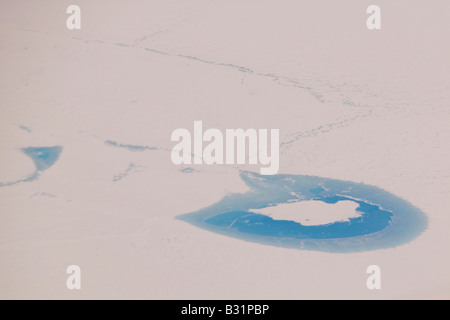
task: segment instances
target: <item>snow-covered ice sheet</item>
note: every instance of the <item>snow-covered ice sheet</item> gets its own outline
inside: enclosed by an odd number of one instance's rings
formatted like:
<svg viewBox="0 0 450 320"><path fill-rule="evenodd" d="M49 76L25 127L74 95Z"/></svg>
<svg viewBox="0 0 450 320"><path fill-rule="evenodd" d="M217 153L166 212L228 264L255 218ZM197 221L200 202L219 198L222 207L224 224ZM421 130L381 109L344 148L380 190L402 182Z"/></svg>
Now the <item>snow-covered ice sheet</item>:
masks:
<svg viewBox="0 0 450 320"><path fill-rule="evenodd" d="M129 298L192 299L207 298L252 299L349 298L450 298L450 213L450 149L450 78L448 29L449 1L377 1L382 11L382 30L367 30L367 4L357 0L343 1L206 1L98 1L76 0L82 11L81 30L68 30L66 24L68 3L51 1L0 0L0 298ZM347 187L367 186L401 201L419 219L405 220L413 225L413 236L378 246L353 250L305 250L252 241L183 221L186 214L210 210L230 199L241 199L255 192L241 176L246 172L259 173L259 165L174 165L170 159L172 130L190 127L199 119L205 128L280 128L280 176L261 177L268 180L280 177L317 177L313 191L329 192L327 181L345 181ZM66 267L77 264L82 269L82 290L66 289ZM367 290L367 266L376 264L381 268L382 290ZM292 189L283 200L292 205L301 200ZM379 206L369 192L361 201ZM381 207L387 214L388 219L397 217L394 209ZM339 196L353 196L354 190L342 188ZM269 207L278 204L280 199L266 199ZM259 209L233 202L235 208ZM348 219L357 219L352 208ZM384 220L384 227L397 220Z"/></svg>

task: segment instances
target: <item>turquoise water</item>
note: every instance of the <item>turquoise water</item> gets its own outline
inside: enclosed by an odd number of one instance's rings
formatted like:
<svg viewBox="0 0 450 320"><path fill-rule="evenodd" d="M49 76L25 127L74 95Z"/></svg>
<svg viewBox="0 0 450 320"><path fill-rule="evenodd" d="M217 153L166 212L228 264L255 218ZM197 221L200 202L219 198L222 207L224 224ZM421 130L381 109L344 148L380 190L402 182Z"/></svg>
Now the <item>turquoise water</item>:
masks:
<svg viewBox="0 0 450 320"><path fill-rule="evenodd" d="M249 172L242 172L241 177L251 190L244 194L230 194L216 204L198 211L180 216L179 219L213 232L249 241L282 247L331 252L353 252L395 247L413 240L426 229L427 219L424 213L406 201L388 192L377 187L346 181L304 175L284 175L264 176ZM295 221L275 220L268 216L252 212L252 209L269 208L278 204L296 201L308 201L313 200L334 204L340 201L352 201L358 204L357 211L362 212L359 217L323 225L305 226Z"/></svg>
<svg viewBox="0 0 450 320"><path fill-rule="evenodd" d="M9 186L24 182L30 182L37 179L41 173L49 168L58 160L63 149L61 146L56 146L52 147L32 147L22 148L21 151L32 159L35 165L35 171L27 177L11 182L0 182L0 187Z"/></svg>
<svg viewBox="0 0 450 320"><path fill-rule="evenodd" d="M33 147L23 148L22 151L27 155L34 161L37 171L44 171L51 167L59 158L62 151L62 146L55 146L53 147Z"/></svg>

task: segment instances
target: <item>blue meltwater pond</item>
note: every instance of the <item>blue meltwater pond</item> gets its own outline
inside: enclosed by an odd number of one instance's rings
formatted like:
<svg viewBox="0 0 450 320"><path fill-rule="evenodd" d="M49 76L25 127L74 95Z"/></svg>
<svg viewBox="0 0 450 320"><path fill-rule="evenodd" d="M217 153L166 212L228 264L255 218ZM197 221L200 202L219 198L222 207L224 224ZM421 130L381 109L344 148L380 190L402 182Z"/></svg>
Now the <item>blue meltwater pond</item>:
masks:
<svg viewBox="0 0 450 320"><path fill-rule="evenodd" d="M251 190L244 194L230 194L216 204L198 211L177 217L197 226L214 232L241 239L281 247L332 252L355 252L394 247L411 241L418 236L427 228L427 218L423 212L406 201L380 188L363 184L319 177L299 175L282 175L264 176L249 172L241 172L241 177ZM316 225L304 225L296 221L276 220L270 216L252 212L259 209L269 210L279 204L314 200L334 205L342 201L351 201L356 204L359 215L340 221Z"/></svg>
<svg viewBox="0 0 450 320"><path fill-rule="evenodd" d="M22 148L21 151L32 159L35 165L35 171L27 177L11 182L0 182L0 187L5 187L14 185L25 182L30 182L35 180L39 177L40 173L50 168L58 160L63 149L61 146L55 146L51 147L32 147Z"/></svg>
<svg viewBox="0 0 450 320"><path fill-rule="evenodd" d="M62 151L62 146L55 146L53 147L31 147L23 148L22 151L27 155L34 161L37 171L43 171L49 168L58 160L60 155Z"/></svg>

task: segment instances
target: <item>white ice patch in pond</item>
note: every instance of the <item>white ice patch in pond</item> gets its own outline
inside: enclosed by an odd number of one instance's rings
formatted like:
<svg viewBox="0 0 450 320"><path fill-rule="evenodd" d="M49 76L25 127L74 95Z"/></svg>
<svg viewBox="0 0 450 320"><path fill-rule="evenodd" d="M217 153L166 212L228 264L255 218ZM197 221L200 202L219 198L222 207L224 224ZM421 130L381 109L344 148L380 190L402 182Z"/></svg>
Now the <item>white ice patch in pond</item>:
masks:
<svg viewBox="0 0 450 320"><path fill-rule="evenodd" d="M285 220L297 222L305 226L323 225L332 223L349 221L350 218L355 218L360 217L363 213L355 210L360 205L355 202L346 200L331 204L315 200L288 203L284 203L273 206L260 209L252 209L249 211L268 216L275 220Z"/></svg>

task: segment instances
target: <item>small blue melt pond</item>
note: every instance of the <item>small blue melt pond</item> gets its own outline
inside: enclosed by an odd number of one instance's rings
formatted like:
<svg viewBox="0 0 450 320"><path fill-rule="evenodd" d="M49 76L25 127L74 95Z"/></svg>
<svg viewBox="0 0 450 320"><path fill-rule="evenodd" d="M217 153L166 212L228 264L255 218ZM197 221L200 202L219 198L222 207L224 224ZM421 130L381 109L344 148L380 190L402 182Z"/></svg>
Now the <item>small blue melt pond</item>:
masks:
<svg viewBox="0 0 450 320"><path fill-rule="evenodd" d="M36 180L39 176L41 172L46 170L49 168L58 160L63 149L61 146L56 146L52 147L32 147L22 148L21 151L32 159L36 167L35 171L28 176L24 178L11 182L0 182L0 187L5 187L14 185L25 182L30 182Z"/></svg>
<svg viewBox="0 0 450 320"><path fill-rule="evenodd" d="M299 175L282 175L264 176L249 172L241 172L241 177L251 190L244 194L230 194L216 204L198 211L180 216L179 219L213 232L249 241L281 247L330 252L356 252L395 247L413 240L427 228L427 218L423 212L406 201L380 188L363 184L319 177ZM352 201L358 204L357 211L361 212L361 216L344 221L340 221L323 225L305 226L295 221L275 220L268 216L252 212L252 209L269 208L281 203L314 200L334 204L340 201Z"/></svg>
<svg viewBox="0 0 450 320"><path fill-rule="evenodd" d="M50 167L58 160L60 155L62 151L62 146L56 146L52 147L30 147L24 148L21 150L33 160L38 171L44 171Z"/></svg>

